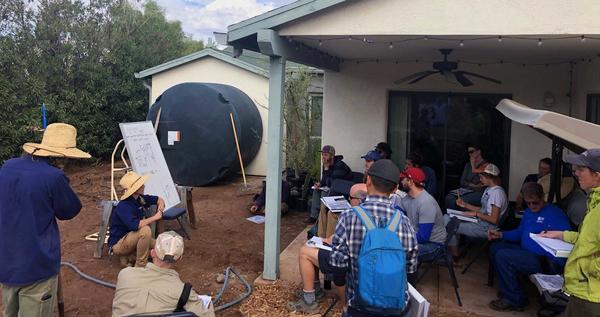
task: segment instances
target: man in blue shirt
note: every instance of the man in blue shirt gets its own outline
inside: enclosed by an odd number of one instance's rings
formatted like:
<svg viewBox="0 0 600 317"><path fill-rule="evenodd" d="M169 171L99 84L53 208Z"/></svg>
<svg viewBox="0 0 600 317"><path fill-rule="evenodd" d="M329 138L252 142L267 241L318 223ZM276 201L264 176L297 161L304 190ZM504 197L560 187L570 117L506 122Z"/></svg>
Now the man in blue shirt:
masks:
<svg viewBox="0 0 600 317"><path fill-rule="evenodd" d="M149 175L141 176L134 172L129 172L120 179L120 184L125 190L118 205L116 207L111 216L110 232L108 245L113 254L121 256L121 263L124 267L128 265L128 256L135 253L136 258L135 267L146 267L150 249L154 247L154 241L149 225L161 219L165 206L163 199L159 197L150 195L144 195L145 182L149 179ZM145 218L145 210L152 205L157 205L157 212L150 217Z"/></svg>
<svg viewBox="0 0 600 317"><path fill-rule="evenodd" d="M70 125L61 123L49 124L45 131L41 143L27 143L22 146L26 155L6 161L0 170L0 280L5 317L22 316L52 316L57 290L57 278L59 270L61 250L59 232L56 219L67 220L74 218L80 211L82 206L77 196L70 187L68 179L62 170L51 165L63 165L62 159L73 158L90 158L90 155L76 148L76 128Z"/></svg>
<svg viewBox="0 0 600 317"><path fill-rule="evenodd" d="M500 298L490 302L489 307L498 311L522 310L527 303L527 298L518 280L518 274L527 274L544 273L555 274L560 273L566 262L566 258L557 258L546 251L538 244L529 237L530 232L536 234L546 230L565 230L570 228L569 220L564 212L556 206L544 203L544 194L542 186L537 183L530 182L523 185L521 192L528 207L525 211L519 226L515 230L501 232L496 230L490 230L487 237L491 240L500 238L502 242L493 244L490 249L490 258L498 278ZM551 264L545 273L543 264L547 261Z"/></svg>

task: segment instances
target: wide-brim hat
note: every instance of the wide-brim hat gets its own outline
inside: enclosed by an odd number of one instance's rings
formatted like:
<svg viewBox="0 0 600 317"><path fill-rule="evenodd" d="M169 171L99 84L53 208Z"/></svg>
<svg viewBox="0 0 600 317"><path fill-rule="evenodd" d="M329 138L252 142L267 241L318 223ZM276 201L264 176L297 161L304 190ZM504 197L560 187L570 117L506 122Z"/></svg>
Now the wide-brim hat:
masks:
<svg viewBox="0 0 600 317"><path fill-rule="evenodd" d="M43 157L83 158L91 158L90 154L76 148L76 141L77 131L75 127L71 125L63 123L55 123L47 126L44 132L41 143L26 143L22 146L24 151L32 155Z"/></svg>
<svg viewBox="0 0 600 317"><path fill-rule="evenodd" d="M119 183L124 189L124 193L119 200L125 200L138 190L142 186L145 184L150 177L150 175L140 175L132 171L125 174L121 179Z"/></svg>

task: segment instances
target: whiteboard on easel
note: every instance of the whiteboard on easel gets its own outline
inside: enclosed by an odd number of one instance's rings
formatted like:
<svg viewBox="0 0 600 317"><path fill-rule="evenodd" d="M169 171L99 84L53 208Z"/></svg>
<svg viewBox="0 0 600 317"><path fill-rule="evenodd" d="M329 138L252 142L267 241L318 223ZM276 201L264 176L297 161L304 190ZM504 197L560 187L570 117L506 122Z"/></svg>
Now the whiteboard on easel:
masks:
<svg viewBox="0 0 600 317"><path fill-rule="evenodd" d="M145 194L158 196L164 199L166 209L173 207L180 203L180 199L162 151L155 133L154 127L150 121L141 122L121 123L119 125L133 170L140 175L150 174L151 176L145 185Z"/></svg>

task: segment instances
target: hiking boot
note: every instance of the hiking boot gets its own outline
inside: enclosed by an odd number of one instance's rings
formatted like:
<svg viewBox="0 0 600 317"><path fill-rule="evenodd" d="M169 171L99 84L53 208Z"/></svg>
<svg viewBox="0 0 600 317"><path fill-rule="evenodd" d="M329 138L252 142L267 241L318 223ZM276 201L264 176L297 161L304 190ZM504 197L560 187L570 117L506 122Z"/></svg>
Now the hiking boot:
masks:
<svg viewBox="0 0 600 317"><path fill-rule="evenodd" d="M288 302L287 307L286 307L288 311L294 311L307 313L311 314L315 314L319 313L319 307L316 301L310 304L309 304L302 298L301 298L296 301L292 302Z"/></svg>
<svg viewBox="0 0 600 317"><path fill-rule="evenodd" d="M524 307L520 307L514 306L509 303L500 297L499 299L493 300L490 302L488 306L492 309L498 311L519 311L519 312L524 310Z"/></svg>
<svg viewBox="0 0 600 317"><path fill-rule="evenodd" d="M321 301L325 296L325 291L321 288L320 288L315 291L315 297L316 301ZM303 294L303 292L302 287L295 292L295 294L298 298L302 298Z"/></svg>

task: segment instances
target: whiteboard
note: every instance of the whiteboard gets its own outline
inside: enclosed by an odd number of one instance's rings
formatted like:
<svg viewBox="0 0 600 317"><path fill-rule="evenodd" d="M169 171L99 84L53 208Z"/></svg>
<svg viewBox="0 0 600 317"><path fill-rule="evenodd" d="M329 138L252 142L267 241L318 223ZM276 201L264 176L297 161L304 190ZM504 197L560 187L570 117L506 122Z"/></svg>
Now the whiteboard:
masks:
<svg viewBox="0 0 600 317"><path fill-rule="evenodd" d="M170 173L151 122L149 121L140 122L122 123L119 124L133 170L140 175L150 174L151 176L145 185L145 194L153 195L161 197L165 202L165 209L173 207L180 203L180 199L176 188Z"/></svg>

